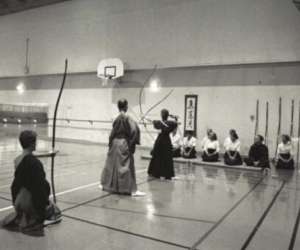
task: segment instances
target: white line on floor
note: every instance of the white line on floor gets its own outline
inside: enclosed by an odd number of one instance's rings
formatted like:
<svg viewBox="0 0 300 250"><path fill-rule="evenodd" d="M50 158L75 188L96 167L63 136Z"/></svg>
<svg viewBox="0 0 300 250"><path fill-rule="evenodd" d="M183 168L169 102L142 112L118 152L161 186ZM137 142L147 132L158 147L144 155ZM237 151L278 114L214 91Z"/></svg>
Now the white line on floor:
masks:
<svg viewBox="0 0 300 250"><path fill-rule="evenodd" d="M78 187L63 191L56 194L56 196L58 196L69 193L83 189L90 187L95 186L100 184L99 180L98 182L96 182L80 186L78 186ZM7 206L9 207L5 207L0 209L0 213L8 210L13 209L13 206ZM135 172L137 173L142 173L148 171L145 169L141 170ZM52 197L52 196L53 195L49 196Z"/></svg>

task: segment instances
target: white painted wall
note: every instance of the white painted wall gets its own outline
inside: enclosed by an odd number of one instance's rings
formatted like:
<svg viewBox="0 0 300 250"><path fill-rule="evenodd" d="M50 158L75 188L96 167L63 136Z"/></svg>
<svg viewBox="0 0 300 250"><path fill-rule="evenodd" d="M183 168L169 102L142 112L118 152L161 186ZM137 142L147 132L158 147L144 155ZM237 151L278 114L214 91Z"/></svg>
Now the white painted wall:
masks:
<svg viewBox="0 0 300 250"><path fill-rule="evenodd" d="M62 72L65 57L70 58L70 72L81 72L94 71L99 60L108 57L119 57L126 63L126 67L131 69L150 68L156 63L161 67L170 67L217 64L289 61L300 60L300 14L291 1L275 0L164 0L74 0L58 4L0 17L0 76L15 76L24 74L25 54L25 44L26 38L30 38L30 68L32 74L49 74Z"/></svg>
<svg viewBox="0 0 300 250"><path fill-rule="evenodd" d="M278 121L278 102L280 95L283 99L282 133L289 133L290 120L291 100L295 98L295 112L294 131L296 134L298 121L298 109L300 86L245 86L191 87L188 89L181 87L176 87L170 97L161 105L150 114L151 119L159 118L159 112L162 107L169 109L171 113L179 115L183 123L184 115L184 94L198 94L198 138L202 138L207 128L213 128L217 133L220 141L222 144L230 129L235 128L240 136L242 143L242 148L243 154L247 152L253 140L255 122L250 120L250 115L255 115L256 99L260 99L259 133L264 135L265 121L265 102L268 100L270 104L269 137L269 143L271 154L273 154L276 142L276 137ZM112 120L117 114L117 109L113 101L121 97L126 97L133 108L128 112L137 120L139 115L138 95L140 88L123 89L116 93L114 89L110 88L99 88L97 89L67 89L64 91L59 113L57 117L64 118L86 119L97 120ZM57 133L58 137L77 139L107 143L111 124L96 124L92 125L72 122L69 126L82 127L84 129L78 129L58 128ZM14 91L0 91L0 99L4 102L45 102L46 99L50 105L50 117L52 116L54 105L58 94L58 90L29 90L21 97ZM163 88L160 92L154 93L146 89L143 107L144 112L155 103L156 103L173 88ZM142 132L142 145L147 146L152 146L153 140L145 131L141 125ZM151 127L148 127L154 137L156 134ZM57 124L68 125L64 122ZM85 128L93 128L89 131Z"/></svg>

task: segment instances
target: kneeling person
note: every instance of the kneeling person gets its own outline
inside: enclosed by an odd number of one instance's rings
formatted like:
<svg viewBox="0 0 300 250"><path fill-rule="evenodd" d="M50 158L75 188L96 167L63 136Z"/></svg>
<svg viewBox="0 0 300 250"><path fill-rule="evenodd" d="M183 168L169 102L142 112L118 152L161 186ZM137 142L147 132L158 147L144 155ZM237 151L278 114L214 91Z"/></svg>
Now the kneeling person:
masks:
<svg viewBox="0 0 300 250"><path fill-rule="evenodd" d="M37 134L33 131L22 131L19 137L19 140L23 150L22 154L15 159L15 168L14 179L11 188L12 199L15 212L6 217L2 223L2 227L9 229L29 234L33 234L37 236L42 236L43 232L44 222L48 217L53 219L54 213L60 214L59 208L49 202L50 186L46 179L46 175L42 164L32 153L36 147L36 142ZM55 222L59 222L58 217Z"/></svg>
<svg viewBox="0 0 300 250"><path fill-rule="evenodd" d="M244 160L247 166L252 166L259 167L263 169L268 169L270 168L269 159L269 155L268 148L264 143L263 144L264 140L263 136L259 135L256 135L254 141L255 141L253 145L251 146L249 151L248 158L245 158Z"/></svg>
<svg viewBox="0 0 300 250"><path fill-rule="evenodd" d="M196 158L196 145L197 139L193 136L193 132L192 131L188 131L187 130L186 135L183 140L182 150L182 154L183 158L187 158L189 159Z"/></svg>
<svg viewBox="0 0 300 250"><path fill-rule="evenodd" d="M277 155L277 159L276 165L275 165L277 169L294 169L294 162L292 150L292 145L290 137L287 135L282 135L282 139L281 137L282 142L278 145Z"/></svg>
<svg viewBox="0 0 300 250"><path fill-rule="evenodd" d="M208 136L208 140L205 142L204 149L202 155L202 160L208 162L217 162L219 158L219 153L220 149L219 142L217 139L217 136L215 132L211 132Z"/></svg>
<svg viewBox="0 0 300 250"><path fill-rule="evenodd" d="M224 163L227 165L242 165L242 160L240 154L240 141L238 136L235 130L233 129L232 128L229 132L229 137L226 138L224 144L225 151L224 158Z"/></svg>

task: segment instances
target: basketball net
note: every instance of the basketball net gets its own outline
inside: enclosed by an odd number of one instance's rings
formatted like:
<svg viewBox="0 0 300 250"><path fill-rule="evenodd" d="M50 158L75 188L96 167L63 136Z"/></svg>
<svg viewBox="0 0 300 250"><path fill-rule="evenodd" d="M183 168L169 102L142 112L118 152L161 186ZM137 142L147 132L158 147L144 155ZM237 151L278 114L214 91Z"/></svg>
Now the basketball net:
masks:
<svg viewBox="0 0 300 250"><path fill-rule="evenodd" d="M108 85L109 81L111 81L113 77L112 75L106 75L105 78L102 79L102 86L104 87Z"/></svg>

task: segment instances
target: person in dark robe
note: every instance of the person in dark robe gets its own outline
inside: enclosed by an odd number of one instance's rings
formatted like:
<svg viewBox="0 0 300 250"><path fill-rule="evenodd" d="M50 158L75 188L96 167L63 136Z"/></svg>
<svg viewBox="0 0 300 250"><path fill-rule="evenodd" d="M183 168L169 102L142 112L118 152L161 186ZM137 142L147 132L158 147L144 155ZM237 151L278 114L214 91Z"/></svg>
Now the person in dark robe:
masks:
<svg viewBox="0 0 300 250"><path fill-rule="evenodd" d="M281 136L281 142L278 146L277 150L277 154L275 167L278 169L294 169L293 149L290 137L290 136L285 134Z"/></svg>
<svg viewBox="0 0 300 250"><path fill-rule="evenodd" d="M169 120L169 111L164 108L161 112L161 120L154 120L153 125L155 129L160 130L159 134L155 141L154 146L151 152L152 156L148 169L149 176L156 178L164 177L166 180L170 180L175 177L173 161L173 157L172 146L169 134L178 126L176 120Z"/></svg>
<svg viewBox="0 0 300 250"><path fill-rule="evenodd" d="M253 166L261 168L264 170L270 168L269 159L269 154L268 147L263 143L264 141L264 137L260 135L256 135L254 139L254 143L250 148L249 152L248 157L244 159L244 163L245 162L247 166Z"/></svg>
<svg viewBox="0 0 300 250"><path fill-rule="evenodd" d="M231 129L229 132L229 137L226 138L224 142L225 153L224 156L224 163L227 165L242 165L242 159L240 153L240 142L239 137L237 133L234 129Z"/></svg>
<svg viewBox="0 0 300 250"><path fill-rule="evenodd" d="M24 152L15 159L15 168L14 179L11 188L12 200L15 212L7 216L1 223L3 227L9 230L18 231L34 236L42 236L44 233L43 229L45 220L49 218L54 214L51 214L58 211L50 203L49 200L50 190L50 186L46 178L45 172L42 163L33 155L36 145L37 134L34 131L26 130L20 133L19 140Z"/></svg>
<svg viewBox="0 0 300 250"><path fill-rule="evenodd" d="M128 109L128 103L126 99L122 99L118 101L119 116L114 121L112 130L109 137L109 148L104 168L101 177L101 186L103 190L112 193L122 194L136 196L143 196L146 194L137 190L136 177L134 161L134 155L137 144L140 144L140 131L136 122L129 116L126 113Z"/></svg>
<svg viewBox="0 0 300 250"><path fill-rule="evenodd" d="M219 153L220 149L219 142L217 138L217 136L215 132L211 132L208 136L208 140L205 143L202 154L202 160L206 162L217 162L219 159Z"/></svg>

